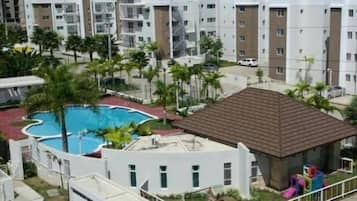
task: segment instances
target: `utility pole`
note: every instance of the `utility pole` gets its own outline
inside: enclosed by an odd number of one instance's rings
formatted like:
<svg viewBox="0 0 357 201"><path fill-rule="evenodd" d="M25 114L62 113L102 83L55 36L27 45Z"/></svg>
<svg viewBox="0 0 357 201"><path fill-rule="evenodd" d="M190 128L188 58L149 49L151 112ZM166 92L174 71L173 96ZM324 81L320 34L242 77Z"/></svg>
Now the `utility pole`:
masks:
<svg viewBox="0 0 357 201"><path fill-rule="evenodd" d="M165 93L163 99L164 97L164 108L163 106L164 111L164 115L163 124L166 125L167 119L166 103L167 93L166 78L166 70L167 69L163 68L163 72L164 72L163 76L164 82Z"/></svg>
<svg viewBox="0 0 357 201"><path fill-rule="evenodd" d="M107 32L108 42L108 58L111 59L112 57L111 41L110 25L110 19L112 18L108 17L106 18L106 22L108 33Z"/></svg>

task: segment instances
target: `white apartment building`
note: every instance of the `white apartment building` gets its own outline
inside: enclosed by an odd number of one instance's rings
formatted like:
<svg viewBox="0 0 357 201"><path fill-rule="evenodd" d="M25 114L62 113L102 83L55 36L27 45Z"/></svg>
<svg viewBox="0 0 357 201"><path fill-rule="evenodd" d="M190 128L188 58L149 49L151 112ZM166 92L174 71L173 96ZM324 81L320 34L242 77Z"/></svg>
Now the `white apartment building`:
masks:
<svg viewBox="0 0 357 201"><path fill-rule="evenodd" d="M116 37L117 35L117 16L115 0L25 0L25 8L27 28L28 36L30 37L35 27L38 26L47 29L51 29L58 32L62 37L66 38L70 35L79 35L83 37L96 34L108 34L108 32Z"/></svg>
<svg viewBox="0 0 357 201"><path fill-rule="evenodd" d="M224 59L235 61L248 57L258 58L260 68L269 68L269 76L274 79L281 80L291 84L305 80L310 83L323 82L334 85L340 85L345 88L347 93L356 94L357 54L357 35L356 31L357 1L349 0L301 0L297 1L293 0L221 0L217 6L218 24L218 37L222 39L224 50Z"/></svg>
<svg viewBox="0 0 357 201"><path fill-rule="evenodd" d="M119 0L119 9L121 24L120 36L122 49L136 47L144 42L158 41L163 58L175 58L185 56L191 56L200 55L199 40L204 35L216 35L216 0L129 0Z"/></svg>

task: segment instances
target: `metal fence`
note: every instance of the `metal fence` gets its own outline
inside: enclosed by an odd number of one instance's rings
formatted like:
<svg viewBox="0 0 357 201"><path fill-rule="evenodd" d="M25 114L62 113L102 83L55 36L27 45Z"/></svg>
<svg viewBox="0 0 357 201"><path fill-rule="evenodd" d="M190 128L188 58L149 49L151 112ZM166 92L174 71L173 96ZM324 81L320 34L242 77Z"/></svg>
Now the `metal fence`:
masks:
<svg viewBox="0 0 357 201"><path fill-rule="evenodd" d="M289 200L290 201L330 201L345 197L346 196L355 192L357 192L357 176L350 178L331 185L325 187L315 191L299 196Z"/></svg>

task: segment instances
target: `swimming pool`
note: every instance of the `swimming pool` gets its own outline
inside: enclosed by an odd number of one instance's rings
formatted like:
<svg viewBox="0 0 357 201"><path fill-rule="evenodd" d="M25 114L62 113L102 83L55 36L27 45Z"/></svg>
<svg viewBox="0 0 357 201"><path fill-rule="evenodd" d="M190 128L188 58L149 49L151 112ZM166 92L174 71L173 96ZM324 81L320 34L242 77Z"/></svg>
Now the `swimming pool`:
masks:
<svg viewBox="0 0 357 201"><path fill-rule="evenodd" d="M92 111L89 107L79 106L70 106L66 108L66 114L65 118L68 135L69 152L75 154L81 154L90 153L96 150L104 143L102 138L95 136L95 130L111 127L126 125L132 122L138 124L151 119L154 117L139 111L120 107L99 105L96 112ZM62 150L62 144L60 135L61 131L60 126L56 121L53 113L47 112L37 112L29 118L39 120L40 123L36 123L28 126L23 129L23 132L28 135L41 138L40 142L59 150ZM89 132L80 139L80 132L85 130Z"/></svg>

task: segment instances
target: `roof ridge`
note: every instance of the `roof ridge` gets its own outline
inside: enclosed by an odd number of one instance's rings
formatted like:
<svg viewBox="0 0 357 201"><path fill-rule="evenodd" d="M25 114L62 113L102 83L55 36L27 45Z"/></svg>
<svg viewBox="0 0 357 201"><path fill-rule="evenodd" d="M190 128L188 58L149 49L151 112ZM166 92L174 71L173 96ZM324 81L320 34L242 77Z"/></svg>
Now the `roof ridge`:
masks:
<svg viewBox="0 0 357 201"><path fill-rule="evenodd" d="M283 156L282 155L282 140L281 125L281 98L282 94L280 92L278 95L278 127L279 143L279 153L280 153L279 157Z"/></svg>

